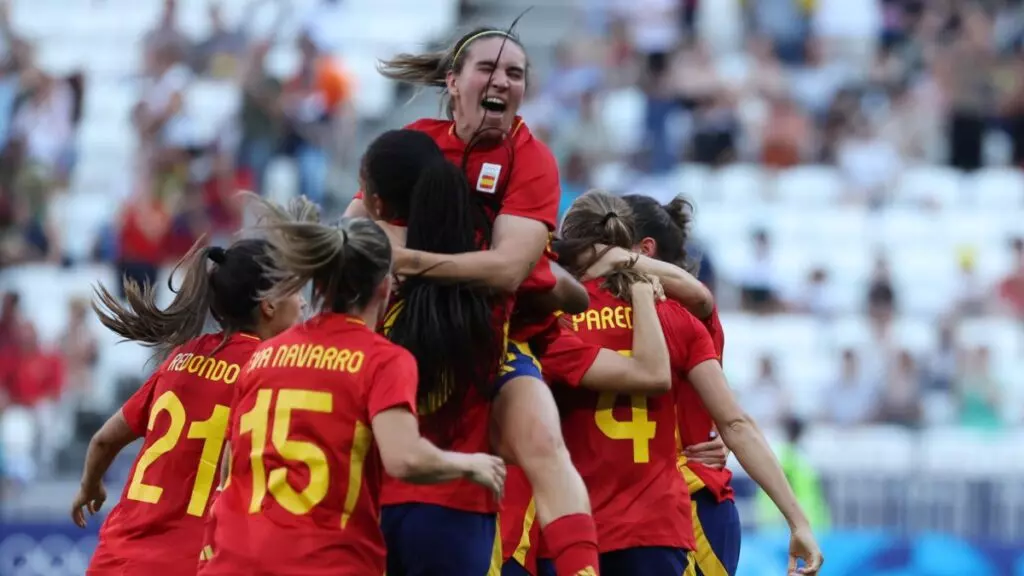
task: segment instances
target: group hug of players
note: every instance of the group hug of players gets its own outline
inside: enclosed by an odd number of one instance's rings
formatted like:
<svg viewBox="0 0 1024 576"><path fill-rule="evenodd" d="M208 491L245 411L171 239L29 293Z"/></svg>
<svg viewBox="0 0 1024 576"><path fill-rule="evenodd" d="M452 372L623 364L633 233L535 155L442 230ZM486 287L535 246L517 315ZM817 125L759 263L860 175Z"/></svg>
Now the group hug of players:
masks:
<svg viewBox="0 0 1024 576"><path fill-rule="evenodd" d="M590 192L573 202L552 245L559 196L557 163L516 114L527 83L528 61L523 47L511 32L487 28L468 33L444 53L399 56L382 64L382 73L397 80L446 90L450 120L422 120L372 142L361 161L361 192L338 224L321 223L316 207L301 199L286 209L256 198L259 222L227 248L195 246L179 265L175 300L163 310L155 305L153 288L127 282L124 303L100 286L95 306L104 324L120 336L155 347L163 362L151 377L93 437L71 516L80 526L105 503L102 477L119 451L139 437L145 440L120 500L103 524L87 575L247 575L468 576L533 574L630 576L735 575L741 529L725 464L725 444L778 506L791 528L789 573L817 574L823 559L810 527L764 437L731 395L720 365L725 338L709 291L684 270L688 209L681 200L664 207L651 199ZM222 331L203 335L208 311ZM312 286L309 319L302 292Z"/></svg>

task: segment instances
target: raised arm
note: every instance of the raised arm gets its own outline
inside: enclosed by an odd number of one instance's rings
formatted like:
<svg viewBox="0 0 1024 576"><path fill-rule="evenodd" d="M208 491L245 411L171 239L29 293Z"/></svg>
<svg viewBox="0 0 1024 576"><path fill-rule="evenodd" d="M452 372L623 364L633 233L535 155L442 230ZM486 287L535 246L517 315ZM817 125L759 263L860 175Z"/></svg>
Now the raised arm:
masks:
<svg viewBox="0 0 1024 576"><path fill-rule="evenodd" d="M515 292L542 256L548 240L548 228L543 222L519 216L499 215L494 223L491 249L452 255L431 253L397 247L394 252L395 272L405 276L421 275L426 278L441 279L462 282L478 282L497 290L510 293Z"/></svg>
<svg viewBox="0 0 1024 576"><path fill-rule="evenodd" d="M714 306L714 299L709 289L695 277L676 265L642 255L617 247L613 247L587 271L587 276L593 277L606 275L608 271L632 265L635 270L659 278L668 297L678 302L698 318L705 319L712 313Z"/></svg>

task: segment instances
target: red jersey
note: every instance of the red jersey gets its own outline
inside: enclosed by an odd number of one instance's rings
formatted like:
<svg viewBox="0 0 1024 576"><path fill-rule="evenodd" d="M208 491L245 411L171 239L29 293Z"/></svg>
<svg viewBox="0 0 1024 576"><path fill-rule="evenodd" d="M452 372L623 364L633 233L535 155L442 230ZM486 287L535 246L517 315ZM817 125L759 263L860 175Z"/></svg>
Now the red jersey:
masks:
<svg viewBox="0 0 1024 576"><path fill-rule="evenodd" d="M201 574L294 573L299 565L303 575L351 575L382 574L385 569L385 547L379 524L379 493L384 471L372 437L371 420L383 410L399 407L415 413L416 362L408 352L376 334L356 318L340 314L324 314L291 329L266 342L254 352L239 381L231 429L232 471L226 488L216 500L212 559L202 568Z"/></svg>
<svg viewBox="0 0 1024 576"><path fill-rule="evenodd" d="M381 504L386 506L409 503L426 503L471 512L488 514L497 512L499 504L490 490L464 478L448 482L428 485L407 483L385 476L381 494ZM462 400L459 426L455 435L446 443L445 448L452 451L467 453L488 453L491 449L489 436L490 402L482 397L474 385L467 390L467 396ZM383 332L387 334L401 310L400 303L391 306L384 320ZM427 415L446 399L439 399L435 406L417 406L421 417ZM435 444L442 444L428 427L421 427L421 433Z"/></svg>
<svg viewBox="0 0 1024 576"><path fill-rule="evenodd" d="M259 338L245 334L233 334L222 347L223 334L203 335L174 350L166 361L124 405L121 411L130 428L144 440L119 503L112 509L100 532L99 543L87 574L122 574L126 565L144 565L167 574L194 571L202 545L204 520L218 473L235 385L242 367L259 344Z"/></svg>
<svg viewBox="0 0 1024 576"><path fill-rule="evenodd" d="M471 151L465 164L466 175L471 189L483 199L491 222L499 215L517 216L543 222L551 232L556 228L560 188L557 162L547 146L535 137L520 117L516 117L506 142L489 146L478 145ZM454 121L422 118L404 128L428 134L434 139L448 160L462 167L467 144L456 135ZM551 257L549 251L539 262L519 290L545 291L554 287L555 279L545 258ZM530 339L535 328L528 322L516 322L509 337L524 342ZM502 312L506 321L509 316L514 299L510 299ZM361 191L354 198L362 198Z"/></svg>
<svg viewBox="0 0 1024 576"><path fill-rule="evenodd" d="M602 553L636 547L653 546L694 549L689 496L681 476L675 471L677 452L675 437L677 421L673 394L665 394L657 397L616 395L562 386L556 394L562 416L563 432L567 448L588 489ZM586 341L628 354L632 347L632 309L628 303L613 296L601 287L603 278L585 282L590 298L590 310L572 317L571 326ZM684 374L700 363L716 357L706 330L674 302L658 304L658 311L669 347L674 372Z"/></svg>
<svg viewBox="0 0 1024 576"><path fill-rule="evenodd" d="M687 383L676 390L676 409L679 420L680 448L708 441L714 427L714 423L701 398L691 384ZM680 455L677 464L686 481L690 495L703 488L707 488L719 502L734 499L734 494L731 484L732 473L728 468L716 469L694 461L688 461L685 456ZM711 337L720 362L724 349L724 334L716 307L709 316L702 321Z"/></svg>

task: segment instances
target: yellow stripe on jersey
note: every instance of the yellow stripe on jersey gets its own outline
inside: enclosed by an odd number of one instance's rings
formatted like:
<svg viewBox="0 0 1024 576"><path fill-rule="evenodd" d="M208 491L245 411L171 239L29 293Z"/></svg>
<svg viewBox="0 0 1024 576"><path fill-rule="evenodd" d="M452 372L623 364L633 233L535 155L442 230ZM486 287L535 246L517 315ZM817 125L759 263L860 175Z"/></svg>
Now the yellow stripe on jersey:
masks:
<svg viewBox="0 0 1024 576"><path fill-rule="evenodd" d="M696 565L694 555L692 552L687 555L687 566L682 576L697 576L696 569Z"/></svg>
<svg viewBox="0 0 1024 576"><path fill-rule="evenodd" d="M699 490L705 487L704 482L691 470L687 464L688 460L683 453L684 449L682 445L681 434L678 424L678 417L676 421L675 434L678 457L677 462L677 467L687 484L689 494L693 494Z"/></svg>
<svg viewBox="0 0 1024 576"><path fill-rule="evenodd" d="M531 498L524 515L521 538L512 557L521 566L526 566L526 559L532 544L530 541L530 535L532 527L536 519L536 513L535 500Z"/></svg>
<svg viewBox="0 0 1024 576"><path fill-rule="evenodd" d="M704 576L728 576L728 573L720 560L715 553L705 533L698 514L698 505L696 501L691 502L691 510L693 529L696 542L696 549L693 553L696 565Z"/></svg>

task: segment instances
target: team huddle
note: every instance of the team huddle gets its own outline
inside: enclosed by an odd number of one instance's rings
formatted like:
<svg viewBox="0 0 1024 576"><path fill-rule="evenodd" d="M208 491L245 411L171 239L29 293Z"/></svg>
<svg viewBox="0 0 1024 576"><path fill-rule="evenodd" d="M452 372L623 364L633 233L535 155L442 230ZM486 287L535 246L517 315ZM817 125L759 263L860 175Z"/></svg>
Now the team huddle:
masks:
<svg viewBox="0 0 1024 576"><path fill-rule="evenodd" d="M682 199L663 206L649 198L591 191L574 201L554 239L559 193L557 163L517 114L529 76L525 50L512 32L487 28L468 33L445 52L399 56L382 64L381 73L400 81L445 90L450 120L422 120L376 138L363 155L359 192L338 224L321 223L318 208L302 198L285 207L253 197L258 221L227 248L195 246L178 265L179 286L168 308L156 307L154 289L126 281L124 303L99 286L94 306L106 327L126 338L154 347L162 364L92 439L71 516L80 527L106 500L102 478L119 451L139 437L144 441L120 500L105 521L87 575L491 576L495 575L734 576L740 552L740 525L725 464L728 447L786 517L791 530L789 573L817 575L823 559L805 516L757 425L738 407L721 369L724 336L711 293L685 270L689 207ZM221 331L203 333L208 313Z"/></svg>

